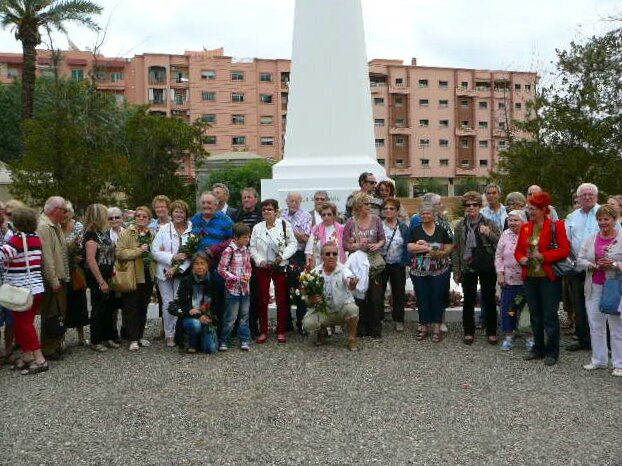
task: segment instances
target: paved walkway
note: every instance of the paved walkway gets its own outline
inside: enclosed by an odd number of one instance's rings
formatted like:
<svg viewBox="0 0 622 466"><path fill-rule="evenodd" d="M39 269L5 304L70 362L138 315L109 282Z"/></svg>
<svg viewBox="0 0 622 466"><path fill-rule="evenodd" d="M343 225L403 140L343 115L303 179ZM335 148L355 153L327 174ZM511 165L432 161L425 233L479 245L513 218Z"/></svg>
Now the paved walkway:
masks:
<svg viewBox="0 0 622 466"><path fill-rule="evenodd" d="M0 374L1 401L0 464L15 465L50 464L162 464L297 464L554 465L622 465L620 400L622 392L622 380L613 378L608 371L586 372L581 367L590 355L562 352L561 363L551 368L521 360L522 348L506 353L487 344L481 333L472 348L461 344L459 324L451 324L449 337L439 344L414 341L414 324L408 323L406 332L398 335L389 327L381 341L362 340L360 353L348 353L343 335L330 338L327 347L315 348L308 339L294 335L286 345L277 345L274 339L246 354L237 349L215 355L189 355L165 348L161 340L135 354L124 348L100 354L73 345L66 361L54 363L48 373L25 378L2 367ZM156 321L149 321L148 335L155 336L160 330ZM73 331L68 343L75 344Z"/></svg>

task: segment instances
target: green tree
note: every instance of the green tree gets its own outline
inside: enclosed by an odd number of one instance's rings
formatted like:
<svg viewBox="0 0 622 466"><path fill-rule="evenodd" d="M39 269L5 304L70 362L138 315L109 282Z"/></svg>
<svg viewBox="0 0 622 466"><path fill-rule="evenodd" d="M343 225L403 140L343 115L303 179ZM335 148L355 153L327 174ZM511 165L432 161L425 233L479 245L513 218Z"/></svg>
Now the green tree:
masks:
<svg viewBox="0 0 622 466"><path fill-rule="evenodd" d="M11 192L18 197L40 206L50 195L60 195L72 201L78 210L93 202L108 202L113 200L120 187L119 181L122 173L127 172L127 161L123 144L123 131L127 110L118 106L113 96L99 92L87 83L70 80L58 80L40 79L37 83L37 100L33 118L24 122L25 143L24 156L10 164L13 180Z"/></svg>
<svg viewBox="0 0 622 466"><path fill-rule="evenodd" d="M24 60L22 82L23 120L33 118L33 102L35 86L36 54L36 48L41 42L41 30L57 30L61 32L66 32L64 24L71 21L81 24L93 29L99 29L92 17L101 13L102 8L95 3L87 0L0 0L0 25L4 28L10 27L14 32L16 40L21 41Z"/></svg>
<svg viewBox="0 0 622 466"><path fill-rule="evenodd" d="M137 107L130 117L125 130L129 170L124 178L125 191L132 206L150 205L154 195L165 194L173 199L182 199L194 206L194 184L180 172L185 163L194 163L195 167L199 165L206 153L203 147L205 124L199 121L189 124L178 118L169 118L147 113L145 107Z"/></svg>
<svg viewBox="0 0 622 466"><path fill-rule="evenodd" d="M507 151L501 154L497 175L508 193L512 190L523 191L531 184L538 184L551 193L556 205L568 206L572 205L572 194L582 182L593 182L603 191L609 193L619 193L619 180L622 176L622 82L619 78L622 74L622 29L618 28L600 37L593 37L584 44L572 43L567 51L558 51L557 75L554 84L540 90L532 109L535 118L519 126L532 135L532 140L514 142Z"/></svg>
<svg viewBox="0 0 622 466"><path fill-rule="evenodd" d="M0 161L4 162L8 162L21 157L22 149L21 114L21 87L18 82L13 84L4 86L0 86L0 142Z"/></svg>
<svg viewBox="0 0 622 466"><path fill-rule="evenodd" d="M272 164L265 160L258 160L252 160L243 166L216 170L210 173L208 181L201 186L201 191L209 190L212 184L218 182L226 184L230 191L230 199L229 204L238 207L241 205L241 196L240 192L243 188L250 187L254 187L259 193L261 190L261 179L272 179Z"/></svg>

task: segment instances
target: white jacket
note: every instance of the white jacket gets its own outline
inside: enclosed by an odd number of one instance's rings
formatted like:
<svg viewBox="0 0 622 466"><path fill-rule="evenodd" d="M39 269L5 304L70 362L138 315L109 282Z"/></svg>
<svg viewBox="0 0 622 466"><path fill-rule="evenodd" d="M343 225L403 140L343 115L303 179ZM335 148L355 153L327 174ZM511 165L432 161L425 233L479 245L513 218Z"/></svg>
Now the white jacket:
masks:
<svg viewBox="0 0 622 466"><path fill-rule="evenodd" d="M187 227L181 236L181 241L172 221L160 228L152 244L151 249L153 257L157 263L155 277L161 280L166 280L165 271L171 267L173 256L179 252L179 246L185 244L187 241L192 229L192 224L188 220ZM180 271L183 272L190 266L190 257L180 266Z"/></svg>
<svg viewBox="0 0 622 466"><path fill-rule="evenodd" d="M599 233L589 235L582 245L577 260L577 268L586 271L586 276L584 284L584 293L587 301L591 296L592 290L592 280L593 270L588 267L595 263L595 242L596 238ZM617 270L606 270L606 278L615 278L615 274L622 272L622 230L618 230L617 235L609 250L607 257L616 262Z"/></svg>
<svg viewBox="0 0 622 466"><path fill-rule="evenodd" d="M277 218L274 227L268 230L264 220L253 227L249 247L252 259L258 267L264 261L268 261L268 248L270 237L275 244L283 243L284 247L281 251L281 255L283 262L279 265L286 265L289 258L297 252L298 243L293 233L292 227L287 221ZM285 238L283 234L283 221L285 225Z"/></svg>
<svg viewBox="0 0 622 466"><path fill-rule="evenodd" d="M354 302L354 298L348 287L349 279L354 277L354 274L345 266L339 263L338 262L335 269L333 272L328 278L331 282L332 296L332 300L328 303L329 307L329 312L337 312L345 305ZM323 272L323 265L320 265L312 270L322 276Z"/></svg>
<svg viewBox="0 0 622 466"><path fill-rule="evenodd" d="M360 250L350 254L345 265L359 280L356 287L352 293L357 299L365 299L365 295L369 285L369 275L370 265L367 254Z"/></svg>

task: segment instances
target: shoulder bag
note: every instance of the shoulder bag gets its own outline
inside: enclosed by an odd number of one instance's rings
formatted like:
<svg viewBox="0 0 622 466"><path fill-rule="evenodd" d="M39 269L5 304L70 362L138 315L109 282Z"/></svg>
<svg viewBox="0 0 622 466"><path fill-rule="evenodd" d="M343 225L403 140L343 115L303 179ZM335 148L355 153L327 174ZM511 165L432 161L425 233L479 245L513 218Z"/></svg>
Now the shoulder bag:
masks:
<svg viewBox="0 0 622 466"><path fill-rule="evenodd" d="M619 308L622 296L622 277L617 272L615 277L606 279L602 290L602 294L599 305L599 309L601 313L611 315L620 315L620 311Z"/></svg>
<svg viewBox="0 0 622 466"><path fill-rule="evenodd" d="M114 265L113 280L113 291L124 293L135 291L137 287L135 268L135 260L123 261L117 260Z"/></svg>
<svg viewBox="0 0 622 466"><path fill-rule="evenodd" d="M576 275L578 273L575 268L576 266L576 260L571 252L568 257L559 261L551 263L552 269L555 276L559 278L566 276ZM553 221L551 225L551 237L550 248L551 250L558 249L558 245L556 241L556 222Z"/></svg>
<svg viewBox="0 0 622 466"><path fill-rule="evenodd" d="M24 233L21 233L24 253L27 268L28 282L29 287L20 287L4 283L0 288L0 305L14 312L23 312L29 310L33 304L32 283L31 278L28 247L26 237Z"/></svg>

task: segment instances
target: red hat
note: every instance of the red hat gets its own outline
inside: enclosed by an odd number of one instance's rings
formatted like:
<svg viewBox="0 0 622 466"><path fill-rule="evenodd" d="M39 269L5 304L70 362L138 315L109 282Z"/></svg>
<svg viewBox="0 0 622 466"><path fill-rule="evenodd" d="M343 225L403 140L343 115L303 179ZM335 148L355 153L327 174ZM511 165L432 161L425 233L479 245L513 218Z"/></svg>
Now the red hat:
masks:
<svg viewBox="0 0 622 466"><path fill-rule="evenodd" d="M551 198L549 194L545 192L541 192L535 194L528 199L528 203L544 211L548 215L550 210L549 206L551 203Z"/></svg>

